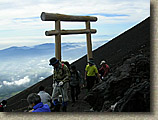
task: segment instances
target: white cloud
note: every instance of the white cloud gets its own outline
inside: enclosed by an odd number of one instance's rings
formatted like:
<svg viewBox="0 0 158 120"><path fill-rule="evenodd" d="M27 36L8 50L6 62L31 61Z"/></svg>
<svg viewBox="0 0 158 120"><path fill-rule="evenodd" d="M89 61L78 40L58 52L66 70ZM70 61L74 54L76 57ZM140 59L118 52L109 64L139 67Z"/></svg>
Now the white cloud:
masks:
<svg viewBox="0 0 158 120"><path fill-rule="evenodd" d="M39 80L40 81L46 78L43 77L40 77Z"/></svg>
<svg viewBox="0 0 158 120"><path fill-rule="evenodd" d="M45 59L44 59L40 61L42 62L40 63L47 63L49 61Z"/></svg>
<svg viewBox="0 0 158 120"><path fill-rule="evenodd" d="M14 85L18 86L23 85L30 82L29 76L25 76L24 78L17 81L10 82L6 81L3 81L3 84L7 86L11 86Z"/></svg>
<svg viewBox="0 0 158 120"><path fill-rule="evenodd" d="M15 81L15 84L19 86L30 82L29 76L25 76L24 78L19 80L20 81Z"/></svg>
<svg viewBox="0 0 158 120"><path fill-rule="evenodd" d="M15 85L14 84L14 82L3 81L3 84L7 86Z"/></svg>

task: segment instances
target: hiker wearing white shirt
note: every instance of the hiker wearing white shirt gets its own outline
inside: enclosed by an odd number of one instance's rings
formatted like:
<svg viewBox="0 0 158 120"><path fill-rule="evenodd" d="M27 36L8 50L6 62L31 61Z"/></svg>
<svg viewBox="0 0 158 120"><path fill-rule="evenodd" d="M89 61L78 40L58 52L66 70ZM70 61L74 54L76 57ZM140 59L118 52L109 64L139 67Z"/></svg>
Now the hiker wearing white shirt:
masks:
<svg viewBox="0 0 158 120"><path fill-rule="evenodd" d="M52 101L51 97L48 93L43 90L46 89L42 86L40 86L39 89L40 92L37 94L40 96L41 100L42 103L45 104L47 104L50 108L51 106L51 101Z"/></svg>

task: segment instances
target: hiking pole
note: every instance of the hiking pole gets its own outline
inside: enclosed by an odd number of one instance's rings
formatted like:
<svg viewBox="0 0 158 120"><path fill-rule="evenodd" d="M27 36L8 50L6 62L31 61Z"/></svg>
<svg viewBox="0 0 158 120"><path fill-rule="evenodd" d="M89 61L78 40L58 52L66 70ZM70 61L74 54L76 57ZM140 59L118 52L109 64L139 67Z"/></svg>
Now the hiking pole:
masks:
<svg viewBox="0 0 158 120"><path fill-rule="evenodd" d="M63 85L62 86L58 84L56 85L61 88L59 90L62 96L62 101L64 101L63 92L62 90L64 89L62 89Z"/></svg>
<svg viewBox="0 0 158 120"><path fill-rule="evenodd" d="M62 97L62 102L64 102L64 98L63 91L63 86L60 86L60 90Z"/></svg>

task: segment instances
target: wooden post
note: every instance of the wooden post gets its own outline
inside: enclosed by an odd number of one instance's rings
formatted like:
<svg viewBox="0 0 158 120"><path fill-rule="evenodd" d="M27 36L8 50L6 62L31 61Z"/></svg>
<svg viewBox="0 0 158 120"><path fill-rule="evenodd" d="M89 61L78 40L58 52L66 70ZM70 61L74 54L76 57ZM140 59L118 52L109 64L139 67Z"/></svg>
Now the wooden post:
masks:
<svg viewBox="0 0 158 120"><path fill-rule="evenodd" d="M87 33L86 35L87 39L87 58L89 61L89 58L93 58L92 53L92 48L91 37L91 33ZM90 31L90 21L86 21L86 29L89 29Z"/></svg>
<svg viewBox="0 0 158 120"><path fill-rule="evenodd" d="M57 59L61 61L61 35L59 32L56 36L55 34L55 55ZM60 31L60 20L56 20L58 21L55 21L55 29L56 31Z"/></svg>

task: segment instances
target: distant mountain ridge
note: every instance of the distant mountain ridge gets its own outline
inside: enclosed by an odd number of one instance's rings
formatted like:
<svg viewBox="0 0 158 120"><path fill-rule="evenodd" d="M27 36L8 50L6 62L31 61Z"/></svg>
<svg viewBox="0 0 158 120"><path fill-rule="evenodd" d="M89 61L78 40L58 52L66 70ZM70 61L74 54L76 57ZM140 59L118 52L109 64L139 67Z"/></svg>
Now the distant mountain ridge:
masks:
<svg viewBox="0 0 158 120"><path fill-rule="evenodd" d="M16 47L16 46L5 49L4 50L0 50L0 56L1 58L5 57L9 57L13 56L11 57L17 56L21 57L26 56L39 55L43 53L43 54L47 54L49 51L49 54L52 50L53 51L54 44L48 43L50 44L44 44L32 47L22 46L24 47Z"/></svg>
<svg viewBox="0 0 158 120"><path fill-rule="evenodd" d="M55 44L53 43L44 43L46 44L42 44L30 47L24 46L20 47L14 46L6 49L0 50L0 57L1 59L6 58L11 58L9 57L13 58L16 57L14 58L21 57L29 57L46 56L56 56L54 55L55 51ZM69 54L73 54L79 56L81 55L82 57L83 53L84 52L86 52L86 48L80 45L73 43L62 43L61 45L62 49L62 53L64 52L65 54L63 55L67 56ZM71 51L71 49L73 49L76 48L76 51ZM83 52L79 52L80 51L83 51ZM77 52L79 53L77 54L76 54ZM75 55L74 57L76 57Z"/></svg>

